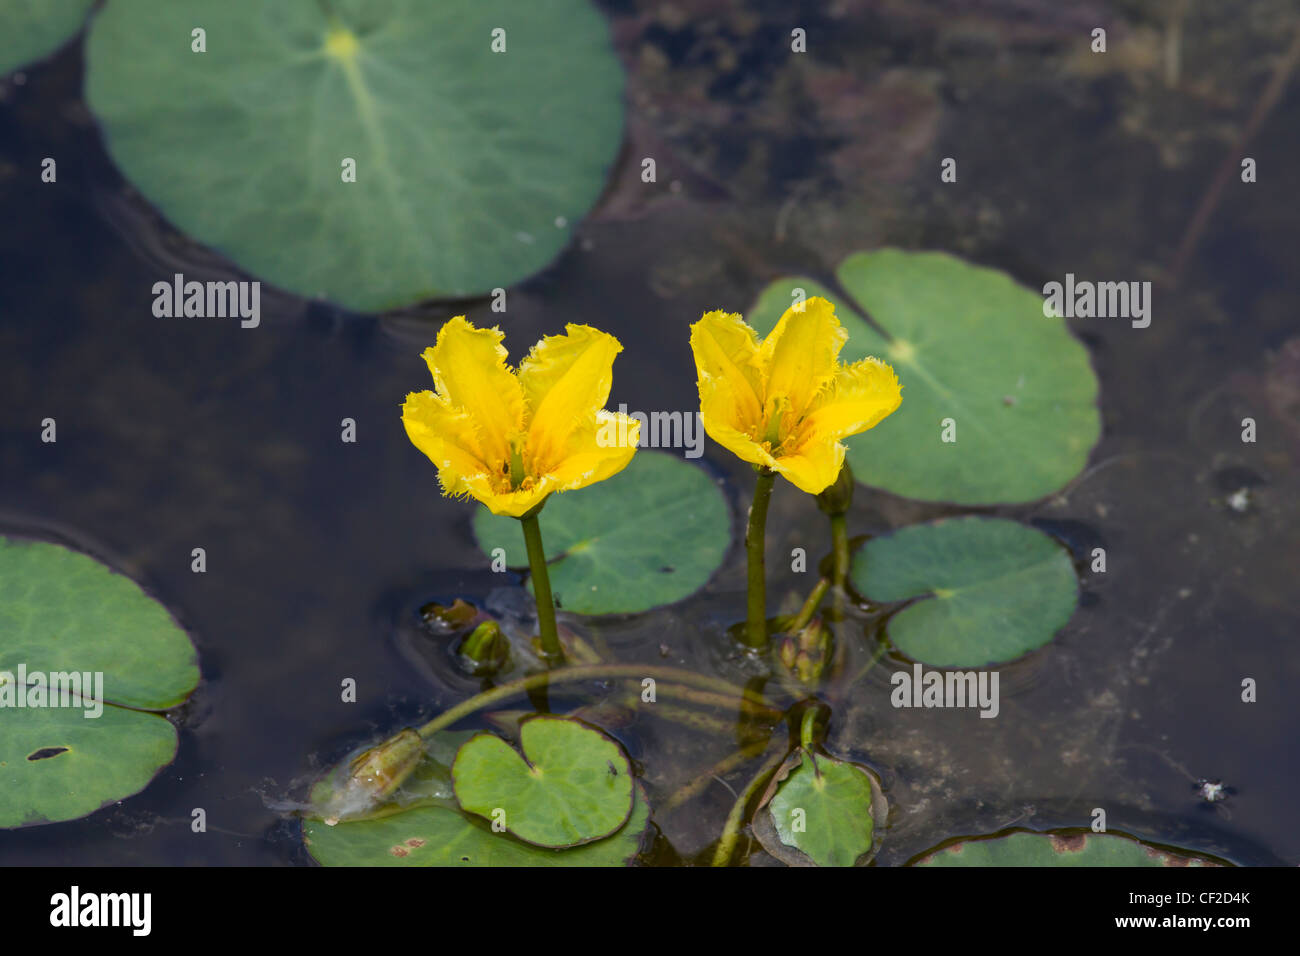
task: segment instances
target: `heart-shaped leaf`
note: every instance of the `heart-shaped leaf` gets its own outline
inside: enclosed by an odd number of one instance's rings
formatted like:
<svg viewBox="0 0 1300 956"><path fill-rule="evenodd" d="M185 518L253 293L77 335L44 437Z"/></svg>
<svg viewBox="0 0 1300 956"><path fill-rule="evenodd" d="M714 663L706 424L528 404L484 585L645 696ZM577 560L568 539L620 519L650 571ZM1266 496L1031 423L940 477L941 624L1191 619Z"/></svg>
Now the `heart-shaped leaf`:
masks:
<svg viewBox="0 0 1300 956"><path fill-rule="evenodd" d="M95 0L0 0L0 77L25 64L43 58L56 50L79 31Z"/></svg>
<svg viewBox="0 0 1300 956"><path fill-rule="evenodd" d="M753 831L768 852L791 865L852 866L868 857L879 843L875 828L885 820L885 802L877 782L864 768L801 747L780 767L762 800Z"/></svg>
<svg viewBox="0 0 1300 956"><path fill-rule="evenodd" d="M650 811L644 794L639 786L635 788L635 804L628 821L615 835L567 849L550 849L527 844L506 833L494 832L485 821L454 809L435 805L418 806L376 819L346 821L332 827L317 819L304 819L303 832L306 845L312 857L325 866L608 867L624 866L638 854Z"/></svg>
<svg viewBox="0 0 1300 956"><path fill-rule="evenodd" d="M171 723L157 715L127 708L164 709L180 703L196 686L199 675L193 645L165 609L148 597L135 583L89 557L51 543L0 539L0 771L0 829L77 818L141 790L174 756L178 739Z"/></svg>
<svg viewBox="0 0 1300 956"><path fill-rule="evenodd" d="M706 584L723 559L730 542L731 521L728 505L716 482L706 472L668 454L639 451L624 471L612 478L576 492L551 496L539 518L548 558L551 586L563 609L583 614L633 613L682 600ZM473 519L476 538L484 552L503 549L511 566L526 566L527 557L518 520L494 515L481 506Z"/></svg>
<svg viewBox="0 0 1300 956"><path fill-rule="evenodd" d="M607 22L587 0L398 2L291 0L112 0L94 18L87 45L87 102L103 126L109 150L124 173L174 224L257 276L300 295L326 298L356 310L379 311L434 296L468 296L513 284L545 267L568 242L575 224L596 201L621 142L623 76L609 43ZM194 52L193 29L205 29L205 52Z"/></svg>
<svg viewBox="0 0 1300 956"><path fill-rule="evenodd" d="M633 783L627 758L618 744L600 732L577 721L560 717L539 716L522 722L520 733L522 755L499 737L480 733L460 748L452 768L455 793L461 807L501 825L522 840L542 847L566 847L587 843L612 834L626 823L633 805Z"/></svg>
<svg viewBox="0 0 1300 956"><path fill-rule="evenodd" d="M998 271L976 266L945 254L884 250L857 253L842 261L835 275L848 297L835 294L808 278L785 278L766 287L747 321L765 335L792 303L794 290L831 300L849 336L840 357L847 362L872 354L893 365L903 387L903 405L867 434L848 439L848 459L857 480L913 499L978 504L1035 500L1058 490L1081 471L1100 433L1096 378L1084 347L1072 336L1063 319L1043 316L1043 297ZM863 319L868 314L888 337Z"/></svg>
<svg viewBox="0 0 1300 956"><path fill-rule="evenodd" d="M1166 866L1220 866L1224 864L1185 851L1154 847L1123 834L1080 831L1038 832L1017 831L1006 835L963 839L927 853L911 865L921 866L1015 866L1019 867L1062 866L1151 867Z"/></svg>
<svg viewBox="0 0 1300 956"><path fill-rule="evenodd" d="M1069 621L1077 604L1078 582L1068 553L1051 538L1030 527L1002 519L964 516L911 527L868 541L853 559L852 580L858 591L873 601L889 602L920 598L891 617L886 627L894 647L914 660L940 667L975 667L1008 661L1046 644Z"/></svg>

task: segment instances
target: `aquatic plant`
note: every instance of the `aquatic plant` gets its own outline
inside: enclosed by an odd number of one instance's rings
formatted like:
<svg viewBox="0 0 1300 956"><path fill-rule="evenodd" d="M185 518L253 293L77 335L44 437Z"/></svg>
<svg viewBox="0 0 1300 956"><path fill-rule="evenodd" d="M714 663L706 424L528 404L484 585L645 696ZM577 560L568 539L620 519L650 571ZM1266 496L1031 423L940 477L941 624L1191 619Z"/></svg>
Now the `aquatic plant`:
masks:
<svg viewBox="0 0 1300 956"><path fill-rule="evenodd" d="M495 513L519 519L534 580L543 652L555 663L564 659L558 636L544 549L537 517L550 495L583 488L613 476L627 466L636 450L640 424L623 414L604 410L612 382L612 363L622 347L614 337L588 326L569 324L564 334L545 337L533 347L516 372L508 367L500 329L476 329L461 316L446 323L424 355L437 389L409 394L401 413L408 437L436 466L444 495L473 497Z"/></svg>
<svg viewBox="0 0 1300 956"><path fill-rule="evenodd" d="M566 512L556 525L567 606L583 614L641 610L678 592L657 590L668 554L685 563L726 527L699 523L665 521L675 506L710 511L709 481L692 491L694 468L652 453L630 467L638 424L604 411L617 341L583 325L542 340L514 372L508 368L500 330L475 329L461 316L446 323L426 356L437 390L409 395L402 415L410 438L437 466L444 493L482 502L474 529L485 552L509 547L501 518L524 520L533 590L548 668L489 690L339 766L313 794L318 808L304 829L317 858L334 862L409 862L501 862L480 839L484 828L514 835L509 861L523 863L539 851L573 854L572 864L619 865L630 848L621 828L641 828L638 797L618 742L524 711L499 726L519 739L523 757L495 734L452 739L450 725L512 696L595 678L648 684L651 703L659 692L692 707L725 707L740 715L736 727L677 705L656 705L660 715L709 732L736 734L739 750L719 767L769 754L735 802L711 857L715 865L730 864L746 823L771 854L794 865L860 865L872 857L884 832L885 800L874 773L823 749L827 712L809 696L845 678L835 632L855 591L903 611L890 615L889 632L899 650L934 666L1001 662L1041 646L1071 616L1078 587L1066 552L1036 530L1005 520L971 517L910 528L869 542L854 561L847 523L856 485L845 443L905 408L901 378L890 365L853 347L840 359L851 339L830 297L796 292L779 317L767 324L773 297L766 292L755 310L765 338L739 315L710 311L690 328L702 423L708 435L757 471L746 537L747 597L742 641L791 702L787 710L765 694L763 677L742 688L675 668L608 663L602 655L561 668L549 575L536 517L547 497L627 472L591 494L563 498ZM781 644L770 649L763 553L767 506L777 474L810 496L830 522L831 562L794 615L774 619ZM422 844L388 845L395 813L455 846L474 847L457 861ZM927 338L917 329L918 346L897 338L880 344L935 390L917 362ZM799 745L789 752L771 748L772 730L786 720L799 726ZM502 654L503 632L463 605L470 626ZM592 776L572 786L547 770L587 766ZM925 265L947 276L949 259L903 259L903 266ZM965 313L966 303L946 300L935 321ZM1026 300L1003 293L1017 307L1008 322L1022 322ZM1015 627L1000 626L1007 606L1015 606ZM578 853L605 844L597 858Z"/></svg>
<svg viewBox="0 0 1300 956"><path fill-rule="evenodd" d="M891 367L871 356L842 367L838 356L848 337L828 300L817 297L792 305L762 342L739 315L712 311L691 327L691 345L696 365L702 420L710 437L755 468L757 477L746 540L749 591L746 641L751 648L762 649L768 644L764 560L766 517L775 475L780 474L801 490L817 496L837 481L847 453L841 439L869 430L898 408L902 398L899 383Z"/></svg>

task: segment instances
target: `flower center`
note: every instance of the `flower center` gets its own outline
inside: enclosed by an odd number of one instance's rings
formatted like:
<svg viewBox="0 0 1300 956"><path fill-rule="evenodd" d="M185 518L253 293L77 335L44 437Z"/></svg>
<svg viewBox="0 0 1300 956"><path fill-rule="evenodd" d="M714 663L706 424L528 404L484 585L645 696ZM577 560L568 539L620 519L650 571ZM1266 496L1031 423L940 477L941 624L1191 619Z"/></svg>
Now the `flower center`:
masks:
<svg viewBox="0 0 1300 956"><path fill-rule="evenodd" d="M768 415L763 441L768 444L772 455L776 454L782 443L781 434L784 415L790 404L789 399L784 396L778 396L770 400L771 408Z"/></svg>
<svg viewBox="0 0 1300 956"><path fill-rule="evenodd" d="M517 444L512 443L510 449L509 474L511 490L517 490L527 478L522 458L522 453Z"/></svg>

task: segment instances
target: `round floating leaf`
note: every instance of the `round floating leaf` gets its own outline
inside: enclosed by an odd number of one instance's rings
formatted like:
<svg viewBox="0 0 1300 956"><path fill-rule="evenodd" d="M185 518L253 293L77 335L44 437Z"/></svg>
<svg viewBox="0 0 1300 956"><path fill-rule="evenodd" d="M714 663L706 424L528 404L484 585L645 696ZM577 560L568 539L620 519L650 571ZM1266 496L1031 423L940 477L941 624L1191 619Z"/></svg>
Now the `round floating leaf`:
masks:
<svg viewBox="0 0 1300 956"><path fill-rule="evenodd" d="M920 866L1008 866L1027 867L1050 866L1103 866L1126 867L1176 866L1219 866L1223 864L1193 855L1190 851L1164 849L1149 845L1122 834L1068 831L1041 833L1022 831L990 838L977 837L963 840L930 852L912 864Z"/></svg>
<svg viewBox="0 0 1300 956"><path fill-rule="evenodd" d="M378 311L434 296L466 296L509 285L545 267L567 243L575 223L596 201L621 141L623 78L602 17L587 0L519 3L514 0L332 0L221 0L113 0L96 16L88 39L87 98L121 170L179 228L227 255L254 275L301 295L322 297L361 311ZM206 53L192 52L191 30L206 29Z"/></svg>
<svg viewBox="0 0 1300 956"><path fill-rule="evenodd" d="M117 705L152 710L165 710L182 702L198 683L199 673L194 646L166 609L147 596L133 581L89 557L51 543L18 541L0 537L0 636L0 671L16 672L20 664L30 672L102 672L104 698Z"/></svg>
<svg viewBox="0 0 1300 956"><path fill-rule="evenodd" d="M545 847L564 847L587 843L613 834L627 822L634 799L630 766L619 745L598 731L572 719L537 716L522 723L520 733L521 755L498 736L480 733L460 748L452 768L455 795L463 808L491 820L503 820L506 829L526 842Z"/></svg>
<svg viewBox="0 0 1300 956"><path fill-rule="evenodd" d="M88 557L51 543L0 539L0 765L0 828L73 819L140 791L174 756L178 739L173 725L160 716L118 706L163 709L181 702L195 687L199 676L192 644L165 609L146 596L137 584Z"/></svg>
<svg viewBox="0 0 1300 956"><path fill-rule="evenodd" d="M100 709L93 703L75 696L68 707L31 709L0 709L0 829L68 820L83 816L142 790L162 767L171 762L176 753L177 735L173 725L156 715L105 705L97 718L86 715Z"/></svg>
<svg viewBox="0 0 1300 956"><path fill-rule="evenodd" d="M852 580L858 591L873 601L886 602L919 599L889 618L888 634L896 649L914 660L940 667L977 667L1011 660L1046 644L1071 618L1077 603L1078 581L1068 554L1053 539L1032 528L1003 518L963 517L914 526L868 541L853 559Z"/></svg>
<svg viewBox="0 0 1300 956"><path fill-rule="evenodd" d="M807 278L780 279L764 290L747 321L765 335L792 303L792 289L832 300L849 337L840 357L847 362L872 354L893 365L903 387L903 405L874 429L848 440L848 458L857 480L913 499L978 504L1035 500L1060 489L1081 471L1100 433L1096 379L1085 348L1072 336L1063 319L1043 316L1043 297L996 270L976 266L947 255L886 249L847 257L835 274L849 297L835 295ZM944 421L952 419L954 441L944 441ZM888 339L864 320L864 312L886 331Z"/></svg>
<svg viewBox="0 0 1300 956"><path fill-rule="evenodd" d="M551 496L539 518L547 554L552 589L563 609L584 614L633 613L684 599L705 584L722 561L729 544L731 523L727 503L716 483L704 471L668 454L638 451L624 472L583 490ZM480 507L473 522L476 538L486 553L502 547L511 566L526 566L527 558L519 522Z"/></svg>
<svg viewBox="0 0 1300 956"><path fill-rule="evenodd" d="M314 819L303 820L303 832L308 851L319 863L329 866L530 866L615 867L624 865L637 855L650 813L645 796L638 785L635 789L635 803L629 820L615 835L568 849L548 849L527 844L506 833L495 833L485 821L442 806L420 806L378 819L343 822L333 827Z"/></svg>
<svg viewBox="0 0 1300 956"><path fill-rule="evenodd" d="M0 77L25 64L43 58L56 50L80 30L94 0L0 0Z"/></svg>
<svg viewBox="0 0 1300 956"><path fill-rule="evenodd" d="M755 819L754 833L770 854L792 865L852 866L874 850L876 826L884 822L886 805L877 782L867 771L853 764L799 748L776 774Z"/></svg>

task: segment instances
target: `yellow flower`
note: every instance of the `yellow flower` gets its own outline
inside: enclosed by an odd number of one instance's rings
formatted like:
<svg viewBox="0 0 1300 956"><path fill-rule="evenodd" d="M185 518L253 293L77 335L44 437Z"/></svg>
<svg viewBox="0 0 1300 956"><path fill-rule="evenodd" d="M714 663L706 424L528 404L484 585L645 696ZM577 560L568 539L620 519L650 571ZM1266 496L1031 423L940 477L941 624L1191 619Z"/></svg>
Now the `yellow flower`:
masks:
<svg viewBox="0 0 1300 956"><path fill-rule="evenodd" d="M901 405L901 389L892 367L871 356L843 367L837 357L847 337L829 301L816 297L786 311L770 334L761 342L740 315L710 311L691 327L691 344L697 368L702 421L709 436L742 459L777 472L806 493L819 494L837 479L847 450L840 440L873 427Z"/></svg>
<svg viewBox="0 0 1300 956"><path fill-rule="evenodd" d="M444 494L474 497L498 515L521 517L542 503L548 494L582 488L621 472L636 451L640 424L630 417L602 409L611 388L613 359L623 348L613 336L588 326L568 324L565 334L545 337L533 347L516 372L506 365L507 354L500 329L477 329L461 316L448 321L423 356L432 372L436 390L409 394L403 406L403 420L409 439L435 463ZM627 436L623 444L608 440L613 433Z"/></svg>

